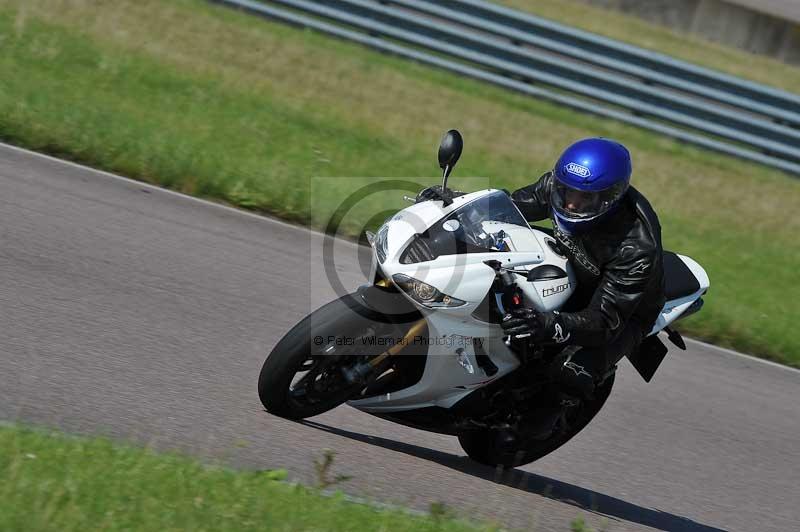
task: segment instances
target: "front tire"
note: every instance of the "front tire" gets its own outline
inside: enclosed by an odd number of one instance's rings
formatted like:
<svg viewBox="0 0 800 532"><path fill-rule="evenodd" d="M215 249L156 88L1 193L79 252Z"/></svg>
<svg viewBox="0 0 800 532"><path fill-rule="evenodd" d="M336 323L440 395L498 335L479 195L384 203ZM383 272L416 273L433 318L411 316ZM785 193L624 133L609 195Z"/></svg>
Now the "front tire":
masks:
<svg viewBox="0 0 800 532"><path fill-rule="evenodd" d="M614 382L614 377L613 373L597 390L594 400L582 403L580 411L566 432L555 434L548 439L528 444L522 448L510 449L498 449L498 432L494 430L477 430L464 432L458 436L460 444L468 457L477 462L488 466L516 467L530 463L552 452L566 443L583 429L596 415L602 408L609 396Z"/></svg>
<svg viewBox="0 0 800 532"><path fill-rule="evenodd" d="M347 382L341 368L382 352L384 348L354 343L348 350L341 339L358 339L364 336L375 335L376 328L393 328L382 316L363 305L351 294L323 306L305 318L289 331L277 344L264 362L259 376L258 387L259 398L267 411L278 416L294 420L315 416L335 408L361 391L363 384Z"/></svg>

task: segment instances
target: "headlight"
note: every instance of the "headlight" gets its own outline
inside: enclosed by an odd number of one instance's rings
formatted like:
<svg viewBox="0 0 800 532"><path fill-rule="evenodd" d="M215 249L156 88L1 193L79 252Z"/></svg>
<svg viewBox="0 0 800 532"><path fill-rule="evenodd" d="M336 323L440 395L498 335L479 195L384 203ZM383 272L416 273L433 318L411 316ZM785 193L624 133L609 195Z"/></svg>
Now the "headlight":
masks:
<svg viewBox="0 0 800 532"><path fill-rule="evenodd" d="M442 293L434 287L421 281L402 274L395 274L392 278L394 283L402 290L413 299L424 306L431 308L447 308L458 307L466 304L466 302L451 296Z"/></svg>

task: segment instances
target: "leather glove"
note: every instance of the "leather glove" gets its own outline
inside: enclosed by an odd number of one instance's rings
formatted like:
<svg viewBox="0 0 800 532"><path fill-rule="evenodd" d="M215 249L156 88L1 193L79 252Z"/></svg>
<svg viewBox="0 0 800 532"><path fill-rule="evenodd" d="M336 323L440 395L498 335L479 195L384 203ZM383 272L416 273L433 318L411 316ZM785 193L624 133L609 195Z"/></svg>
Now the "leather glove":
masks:
<svg viewBox="0 0 800 532"><path fill-rule="evenodd" d="M416 198L415 203L431 200L441 200L443 197L441 185L435 185L426 188L419 192ZM464 195L465 193L461 191L453 190L448 188L446 192L452 198Z"/></svg>
<svg viewBox="0 0 800 532"><path fill-rule="evenodd" d="M511 336L528 335L535 339L539 337L542 331L543 325L541 318L541 314L533 309L525 307L513 309L509 314L504 316L501 326L506 334Z"/></svg>
<svg viewBox="0 0 800 532"><path fill-rule="evenodd" d="M531 341L538 343L554 343L559 344L567 342L570 337L570 333L566 331L557 311L541 313L531 308L524 307L515 309L505 316L501 325L506 334L517 337L526 334L530 335Z"/></svg>
<svg viewBox="0 0 800 532"><path fill-rule="evenodd" d="M441 195L442 189L440 185L436 185L434 186L428 187L422 190L417 194L415 203L418 203L429 200L440 199Z"/></svg>

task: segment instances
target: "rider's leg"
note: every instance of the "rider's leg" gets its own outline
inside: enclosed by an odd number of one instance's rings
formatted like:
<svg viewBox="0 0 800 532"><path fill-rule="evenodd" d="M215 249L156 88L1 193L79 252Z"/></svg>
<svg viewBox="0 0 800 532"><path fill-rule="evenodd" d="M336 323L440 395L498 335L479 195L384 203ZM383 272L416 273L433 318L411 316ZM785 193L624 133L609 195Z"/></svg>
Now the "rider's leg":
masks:
<svg viewBox="0 0 800 532"><path fill-rule="evenodd" d="M596 386L606 373L623 357L633 352L638 348L642 340L642 330L638 323L633 322L629 324L612 343L601 347L578 347L565 349L561 356L556 358L552 370L555 378L567 392L586 398L592 398Z"/></svg>

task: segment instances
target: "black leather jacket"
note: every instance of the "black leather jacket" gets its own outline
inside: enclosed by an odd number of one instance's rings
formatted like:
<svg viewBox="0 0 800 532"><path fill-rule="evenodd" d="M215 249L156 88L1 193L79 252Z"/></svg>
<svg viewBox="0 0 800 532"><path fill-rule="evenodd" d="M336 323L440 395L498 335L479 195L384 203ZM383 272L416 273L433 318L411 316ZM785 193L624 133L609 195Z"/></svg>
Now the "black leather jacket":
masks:
<svg viewBox="0 0 800 532"><path fill-rule="evenodd" d="M569 236L555 229L554 234L561 249L573 265L577 279L577 290L559 314L565 334L570 333L571 343L584 346L606 345L614 340L630 322L635 322L645 336L651 330L665 302L661 231L659 221L649 202L631 186L617 211L585 234ZM549 202L552 173L546 173L535 183L514 192L512 198L526 219L533 221L547 218L552 216Z"/></svg>

